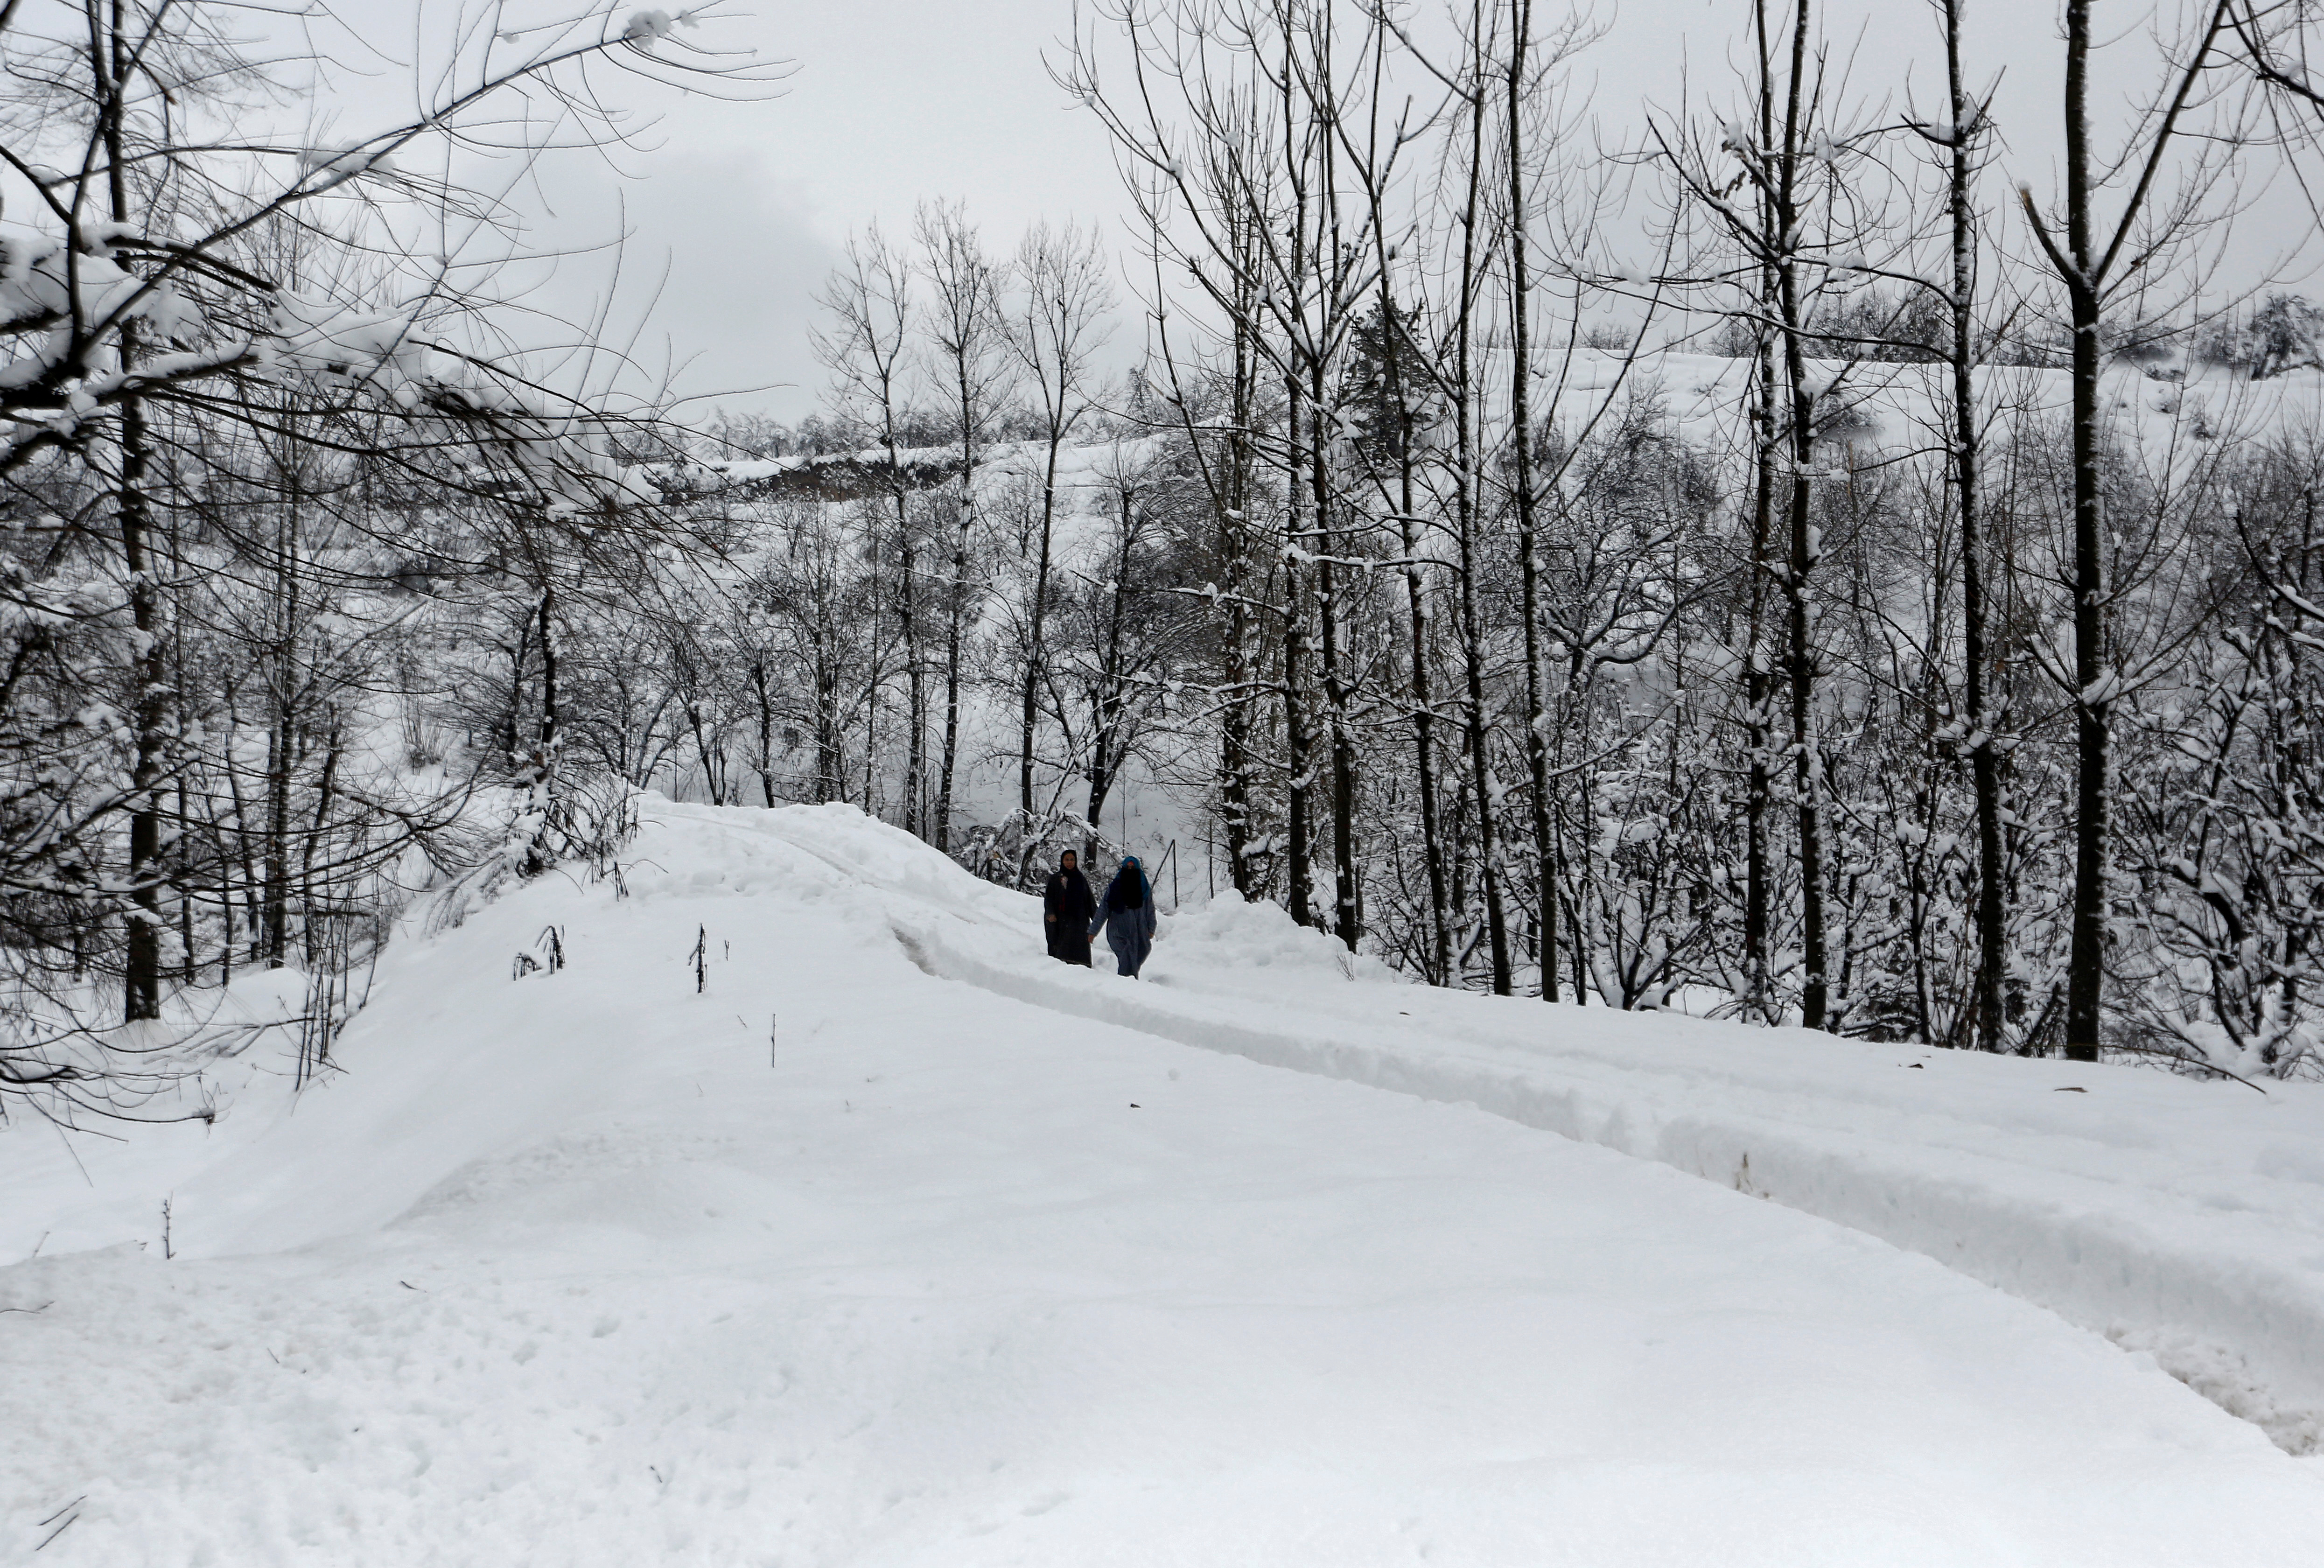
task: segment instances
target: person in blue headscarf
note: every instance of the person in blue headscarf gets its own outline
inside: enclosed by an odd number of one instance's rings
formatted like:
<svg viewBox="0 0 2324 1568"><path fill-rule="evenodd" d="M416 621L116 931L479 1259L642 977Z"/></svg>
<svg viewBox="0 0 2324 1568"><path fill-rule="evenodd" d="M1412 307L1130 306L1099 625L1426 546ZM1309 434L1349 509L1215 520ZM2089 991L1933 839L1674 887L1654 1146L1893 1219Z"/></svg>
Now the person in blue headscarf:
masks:
<svg viewBox="0 0 2324 1568"><path fill-rule="evenodd" d="M1154 902L1140 862L1136 856L1125 856L1098 908L1088 932L1093 938L1102 930L1118 964L1120 975L1136 978L1149 955L1157 923Z"/></svg>

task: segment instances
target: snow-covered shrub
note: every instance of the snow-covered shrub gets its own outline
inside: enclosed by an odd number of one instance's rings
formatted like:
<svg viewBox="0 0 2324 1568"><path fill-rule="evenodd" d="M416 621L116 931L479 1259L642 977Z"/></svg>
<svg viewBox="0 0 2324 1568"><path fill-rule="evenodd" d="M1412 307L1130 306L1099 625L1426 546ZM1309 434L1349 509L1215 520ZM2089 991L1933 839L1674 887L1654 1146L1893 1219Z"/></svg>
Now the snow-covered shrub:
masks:
<svg viewBox="0 0 2324 1568"><path fill-rule="evenodd" d="M2324 1038L2324 538L2315 509L2320 456L2313 447L2285 444L2250 463L2236 487L2236 527L2242 567L2218 632L2191 659L2184 681L2159 696L2123 774L2125 819L2138 895L2119 918L2125 938L2116 963L2135 1046L2249 1077L2314 1074Z"/></svg>

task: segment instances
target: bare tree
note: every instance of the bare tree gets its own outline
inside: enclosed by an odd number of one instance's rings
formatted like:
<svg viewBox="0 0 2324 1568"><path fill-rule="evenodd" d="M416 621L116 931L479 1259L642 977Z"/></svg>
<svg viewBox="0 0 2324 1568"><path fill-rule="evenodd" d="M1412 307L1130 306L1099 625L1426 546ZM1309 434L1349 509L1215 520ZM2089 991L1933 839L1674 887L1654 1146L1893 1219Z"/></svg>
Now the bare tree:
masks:
<svg viewBox="0 0 2324 1568"><path fill-rule="evenodd" d="M1978 874L1975 916L1978 957L1973 988L1977 1045L1988 1053L2004 1049L2006 1026L2006 850L2000 747L2006 704L1992 701L1993 628L1981 467L1982 428L1974 377L1981 346L1977 316L1979 236L1975 187L1991 131L1987 101L1973 95L1965 83L1961 38L1967 0L1939 0L1946 60L1946 119L1939 125L1915 124L1914 130L1936 148L1944 168L1950 269L1943 296L1950 329L1948 348L1951 422L1950 436L1954 505L1959 521L1963 601L1961 750L1969 757L1975 800Z"/></svg>
<svg viewBox="0 0 2324 1568"><path fill-rule="evenodd" d="M923 319L929 374L949 407L962 465L945 587L945 720L929 838L940 849L950 849L956 768L960 749L964 639L967 632L971 601L970 557L978 521L977 456L990 435L1012 375L1001 272L985 254L979 236L959 203L923 204L915 216L919 272L929 286L931 304Z"/></svg>
<svg viewBox="0 0 2324 1568"><path fill-rule="evenodd" d="M1048 658L1047 634L1060 462L1066 446L1093 408L1093 358L1107 339L1115 302L1103 256L1094 240L1071 226L1056 231L1044 223L1027 232L1013 265L1017 300L1010 320L1009 344L1033 391L1044 455L1034 575L1028 611L1026 645L1019 681L1019 809L1027 826L1019 881L1029 880L1035 805L1035 734L1038 697Z"/></svg>
<svg viewBox="0 0 2324 1568"><path fill-rule="evenodd" d="M2123 683L2108 638L2106 491L2101 458L2105 438L2099 392L2103 322L2109 308L2145 285L2200 217L2225 151L2204 153L2167 201L2158 187L2191 112L2202 107L2205 86L2237 10L2229 0L2205 0L2160 92L2142 111L2119 158L2104 163L2092 140L2089 87L2093 32L2090 0L2067 0L2065 11L2063 212L2045 217L2029 188L2020 188L2026 219L2066 298L2071 355L2072 606L2073 653L2067 681L2076 722L2075 856L2065 1032L2068 1058L2094 1062L2099 1049L2107 949L2109 763L2114 707ZM2109 224L2095 209L2100 192L2117 178L2129 180L2119 211ZM2216 148L2232 148L2239 136L2213 134Z"/></svg>
<svg viewBox="0 0 2324 1568"><path fill-rule="evenodd" d="M927 816L927 662L921 648L919 531L913 516L901 449L913 320L911 262L903 252L885 242L875 223L860 240L850 238L844 267L834 274L818 299L832 324L816 331L813 340L819 357L832 370L848 410L874 428L887 460L880 483L889 509L898 567L894 610L900 631L907 687L906 751L902 825L906 831L930 837L933 829Z"/></svg>

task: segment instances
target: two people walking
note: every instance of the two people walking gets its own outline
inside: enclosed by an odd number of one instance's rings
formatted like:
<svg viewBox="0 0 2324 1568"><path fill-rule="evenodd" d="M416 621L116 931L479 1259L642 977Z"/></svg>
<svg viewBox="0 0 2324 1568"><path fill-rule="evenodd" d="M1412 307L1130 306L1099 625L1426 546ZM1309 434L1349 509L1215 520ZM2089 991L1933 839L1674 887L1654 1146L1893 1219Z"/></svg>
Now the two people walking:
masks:
<svg viewBox="0 0 2324 1568"><path fill-rule="evenodd" d="M1065 963L1091 965L1091 941L1102 929L1122 975L1136 978L1149 955L1157 922L1151 891L1138 857L1126 855L1102 899L1095 898L1078 866L1074 851L1062 853L1058 871L1049 878L1044 890L1045 923L1049 955Z"/></svg>

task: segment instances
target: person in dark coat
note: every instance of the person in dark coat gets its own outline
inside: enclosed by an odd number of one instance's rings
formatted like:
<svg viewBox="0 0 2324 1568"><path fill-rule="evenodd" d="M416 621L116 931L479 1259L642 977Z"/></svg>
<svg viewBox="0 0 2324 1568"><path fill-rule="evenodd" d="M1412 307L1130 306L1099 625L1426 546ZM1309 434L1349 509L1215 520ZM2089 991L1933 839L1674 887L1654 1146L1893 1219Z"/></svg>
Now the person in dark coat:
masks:
<svg viewBox="0 0 2324 1568"><path fill-rule="evenodd" d="M1125 856L1088 929L1093 938L1102 927L1122 975L1136 978L1149 955L1157 923L1151 893L1138 858Z"/></svg>
<svg viewBox="0 0 2324 1568"><path fill-rule="evenodd" d="M1075 852L1068 850L1061 854L1059 868L1048 880L1044 890L1045 928L1049 956L1064 962L1087 967L1092 964L1089 924L1095 915L1096 901L1085 878L1077 866Z"/></svg>

